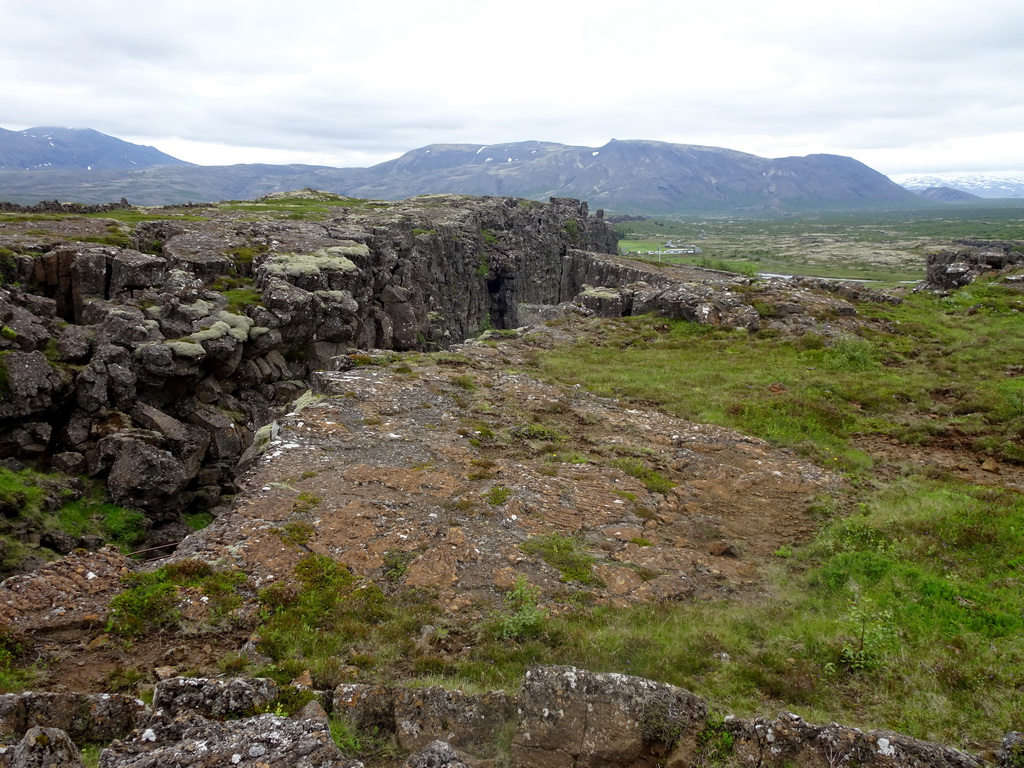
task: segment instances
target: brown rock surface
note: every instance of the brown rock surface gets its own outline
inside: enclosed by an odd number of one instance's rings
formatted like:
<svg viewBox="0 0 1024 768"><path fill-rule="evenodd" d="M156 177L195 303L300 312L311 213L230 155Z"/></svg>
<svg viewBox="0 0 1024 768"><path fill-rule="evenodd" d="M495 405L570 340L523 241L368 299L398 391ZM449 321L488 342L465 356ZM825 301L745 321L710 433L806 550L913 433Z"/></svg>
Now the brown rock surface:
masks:
<svg viewBox="0 0 1024 768"><path fill-rule="evenodd" d="M723 428L696 424L653 411L638 410L575 388L564 389L516 372L516 361L544 339L543 332L493 347L479 342L462 345L456 355L409 359L401 365L361 367L317 374L317 398L278 421L279 431L242 484L244 490L233 511L185 541L175 556L229 562L254 575L258 584L288 579L296 562L310 551L342 561L362 576L383 581L387 559L400 554L405 565L398 577L405 586L430 587L450 609L471 615L475 606L491 604L521 575L556 602L572 591L587 591L593 600L618 604L707 596L758 588L757 563L782 545L804 538L813 527L806 508L812 495L839 482L835 476L766 443ZM553 566L519 548L526 539L554 535L573 538L595 559L597 577L589 584L567 581ZM676 485L666 492L654 492L613 464L621 456L640 458ZM300 547L285 540L283 527L300 523L310 535ZM709 556L709 545L726 539L743 558Z"/></svg>

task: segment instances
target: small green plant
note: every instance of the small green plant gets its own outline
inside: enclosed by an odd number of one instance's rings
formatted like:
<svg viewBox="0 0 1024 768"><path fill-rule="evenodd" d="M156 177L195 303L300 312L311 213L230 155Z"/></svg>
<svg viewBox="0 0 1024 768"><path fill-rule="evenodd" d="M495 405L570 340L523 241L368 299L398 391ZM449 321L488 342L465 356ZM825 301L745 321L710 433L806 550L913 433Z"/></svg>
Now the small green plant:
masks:
<svg viewBox="0 0 1024 768"><path fill-rule="evenodd" d="M168 579L165 571L159 570L154 572L134 574L128 577L126 589L112 599L106 631L124 637L135 637L162 629L176 623L180 618L176 597L176 585Z"/></svg>
<svg viewBox="0 0 1024 768"><path fill-rule="evenodd" d="M88 744L81 747L81 756L83 768L99 768L100 755L104 747L99 744Z"/></svg>
<svg viewBox="0 0 1024 768"><path fill-rule="evenodd" d="M135 668L131 668L118 665L109 671L106 676L104 686L104 690L117 693L127 693L133 691L138 684L144 679L143 673Z"/></svg>
<svg viewBox="0 0 1024 768"><path fill-rule="evenodd" d="M454 377L450 380L452 384L466 391L473 391L477 389L477 385L474 377L469 374L463 374Z"/></svg>
<svg viewBox="0 0 1024 768"><path fill-rule="evenodd" d="M486 502L492 506L500 506L507 502L513 494L512 489L501 485L496 485L489 489L485 496Z"/></svg>
<svg viewBox="0 0 1024 768"><path fill-rule="evenodd" d="M276 697L265 705L263 712L270 713L280 716L291 717L295 715L316 698L316 694L311 690L288 685L280 687Z"/></svg>
<svg viewBox="0 0 1024 768"><path fill-rule="evenodd" d="M563 581L575 581L585 585L602 587L603 583L593 570L595 558L584 550L580 539L555 533L528 538L519 548L527 554L538 556L561 573Z"/></svg>
<svg viewBox="0 0 1024 768"><path fill-rule="evenodd" d="M640 459L630 458L621 458L610 461L611 466L618 468L626 474L640 480L649 491L665 494L675 487L675 483L667 479Z"/></svg>
<svg viewBox="0 0 1024 768"><path fill-rule="evenodd" d="M396 582L401 580L407 572L409 564L417 557L418 553L414 551L408 551L393 549L389 549L383 554L384 572L384 577L389 581Z"/></svg>
<svg viewBox="0 0 1024 768"><path fill-rule="evenodd" d="M839 664L844 668L854 673L875 670L882 664L887 653L895 647L898 638L895 628L893 612L888 610L875 610L868 604L856 604L844 621L846 629L853 635L842 645L839 654Z"/></svg>
<svg viewBox="0 0 1024 768"><path fill-rule="evenodd" d="M579 244L581 238L582 230L581 225L574 219L568 219L563 223L562 228L567 234L573 244Z"/></svg>
<svg viewBox="0 0 1024 768"><path fill-rule="evenodd" d="M870 342L855 336L843 335L834 340L825 352L825 362L834 369L844 371L864 371L872 369L878 366L880 359L879 350Z"/></svg>
<svg viewBox="0 0 1024 768"><path fill-rule="evenodd" d="M364 748L362 737L357 728L344 716L335 716L330 719L329 728L332 739L337 747L345 757L354 758L362 755Z"/></svg>
<svg viewBox="0 0 1024 768"><path fill-rule="evenodd" d="M311 523L304 521L293 521L284 524L283 526L275 531L284 543L294 546L303 546L308 543L315 531L315 529Z"/></svg>
<svg viewBox="0 0 1024 768"><path fill-rule="evenodd" d="M304 514L316 508L321 503L322 499L317 495L310 492L304 491L299 493L296 500L293 505L293 511L298 514Z"/></svg>
<svg viewBox="0 0 1024 768"><path fill-rule="evenodd" d="M547 427L541 424L534 423L532 424L522 424L509 429L510 436L523 441L532 440L544 442L565 442L568 438L566 435L553 428Z"/></svg>
<svg viewBox="0 0 1024 768"><path fill-rule="evenodd" d="M525 577L520 576L505 597L502 613L497 622L496 631L497 636L504 639L520 641L525 639L538 637L543 631L546 613L538 604L540 593L539 588L532 586Z"/></svg>
<svg viewBox="0 0 1024 768"><path fill-rule="evenodd" d="M734 737L727 729L724 719L719 717L709 717L704 728L697 737L698 766L724 766L734 751Z"/></svg>
<svg viewBox="0 0 1024 768"><path fill-rule="evenodd" d="M4 325L0 330L0 338L10 341L15 341L18 337L18 333L12 328L8 326Z"/></svg>

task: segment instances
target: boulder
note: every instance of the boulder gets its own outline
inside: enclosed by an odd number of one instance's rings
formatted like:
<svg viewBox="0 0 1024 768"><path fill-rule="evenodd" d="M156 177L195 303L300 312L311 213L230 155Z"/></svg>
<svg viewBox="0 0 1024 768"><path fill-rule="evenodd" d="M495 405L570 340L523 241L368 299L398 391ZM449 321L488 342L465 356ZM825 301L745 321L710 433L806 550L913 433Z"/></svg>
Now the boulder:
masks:
<svg viewBox="0 0 1024 768"><path fill-rule="evenodd" d="M342 768L353 764L344 760L334 743L327 725L320 721L292 719L267 714L245 719L221 721L207 719L194 714L183 714L171 719L165 714L154 717L122 741L116 741L101 752L99 768L225 768L267 768L271 766L287 766L291 768Z"/></svg>
<svg viewBox="0 0 1024 768"><path fill-rule="evenodd" d="M416 689L402 689L396 697L394 708L395 728L398 744L401 748L411 752L421 749L437 739L465 749L480 748L493 745L498 733L514 716L514 705L502 690L476 695L435 687Z"/></svg>
<svg viewBox="0 0 1024 768"><path fill-rule="evenodd" d="M0 747L0 766L15 768L82 768L83 764L80 752L68 735L60 729L34 726L25 735L19 744L7 749Z"/></svg>
<svg viewBox="0 0 1024 768"><path fill-rule="evenodd" d="M517 701L519 722L512 744L513 765L535 768L575 768L654 765L663 762L670 751L695 753L697 736L705 726L707 709L704 701L688 691L674 686L616 673L595 673L567 666L532 667L526 674Z"/></svg>
<svg viewBox="0 0 1024 768"><path fill-rule="evenodd" d="M446 742L438 740L430 743L424 748L409 757L403 765L403 768L471 768L478 763L470 757L460 752Z"/></svg>
<svg viewBox="0 0 1024 768"><path fill-rule="evenodd" d="M146 710L145 703L132 697L119 694L96 694L28 692L0 696L0 733L19 735L34 728L58 729L77 743L106 742L126 735L135 728Z"/></svg>
<svg viewBox="0 0 1024 768"><path fill-rule="evenodd" d="M178 677L161 681L155 686L153 706L171 718L182 712L192 713L200 716L217 718L246 716L263 711L277 695L279 687L271 680L262 678L248 679L239 678L223 680L203 678L186 678Z"/></svg>
<svg viewBox="0 0 1024 768"><path fill-rule="evenodd" d="M862 768L983 768L984 761L953 748L919 740L890 731L878 730L865 732L833 723L825 726L813 725L790 713L782 715L772 722L763 718L726 721L725 727L733 736L732 757L738 764L774 768L796 765L812 768L831 768L838 765L856 765Z"/></svg>

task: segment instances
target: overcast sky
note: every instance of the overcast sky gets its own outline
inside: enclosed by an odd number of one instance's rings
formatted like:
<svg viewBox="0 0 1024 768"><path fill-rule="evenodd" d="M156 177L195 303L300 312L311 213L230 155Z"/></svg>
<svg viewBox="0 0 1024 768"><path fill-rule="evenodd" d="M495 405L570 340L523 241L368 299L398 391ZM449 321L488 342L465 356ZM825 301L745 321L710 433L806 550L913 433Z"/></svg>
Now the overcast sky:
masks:
<svg viewBox="0 0 1024 768"><path fill-rule="evenodd" d="M724 147L770 157L826 152L852 156L887 174L1024 169L1024 2L1020 0L861 0L839 3L816 0L639 0L620 2L409 0L201 0L45 0L0 0L0 128L44 126L88 127L201 164L257 162L366 166L432 143L493 143L534 139L597 147L613 139L645 139Z"/></svg>

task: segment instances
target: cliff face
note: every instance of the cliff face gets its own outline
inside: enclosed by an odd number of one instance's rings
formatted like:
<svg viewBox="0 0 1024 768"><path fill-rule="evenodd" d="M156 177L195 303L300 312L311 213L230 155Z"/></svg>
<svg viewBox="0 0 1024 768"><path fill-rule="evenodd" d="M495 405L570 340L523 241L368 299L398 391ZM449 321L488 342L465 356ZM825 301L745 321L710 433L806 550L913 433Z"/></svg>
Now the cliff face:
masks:
<svg viewBox="0 0 1024 768"><path fill-rule="evenodd" d="M295 198L155 211L117 210L118 220L59 214L15 216L0 224L0 455L46 469L104 480L114 503L144 512L150 523L149 545L179 541L187 531L181 512L210 510L234 492L237 462L279 408L309 388L310 374L355 349L439 350L488 328L509 329L532 322L541 307L570 302L605 317L654 312L699 322L755 330L770 325L789 332L840 324L855 315L850 286L762 281L709 270L643 264L618 258L613 228L577 200L555 199L545 204L517 199L432 196L396 203L354 201L308 190Z"/></svg>
<svg viewBox="0 0 1024 768"><path fill-rule="evenodd" d="M515 327L519 303L556 303L562 299L562 260L571 247L614 253L615 232L576 200L553 200L547 204L507 199L473 199L438 196L400 203L349 204L342 199L319 221L272 218L257 205L240 205L237 210L181 209L129 228L110 220L61 218L0 222L0 322L4 327L0 345L0 454L64 472L106 479L115 502L146 512L154 527L151 544L181 537L180 510L210 508L222 494L234 493L234 465L275 408L305 390L309 374L350 349L436 350L486 328Z"/></svg>

